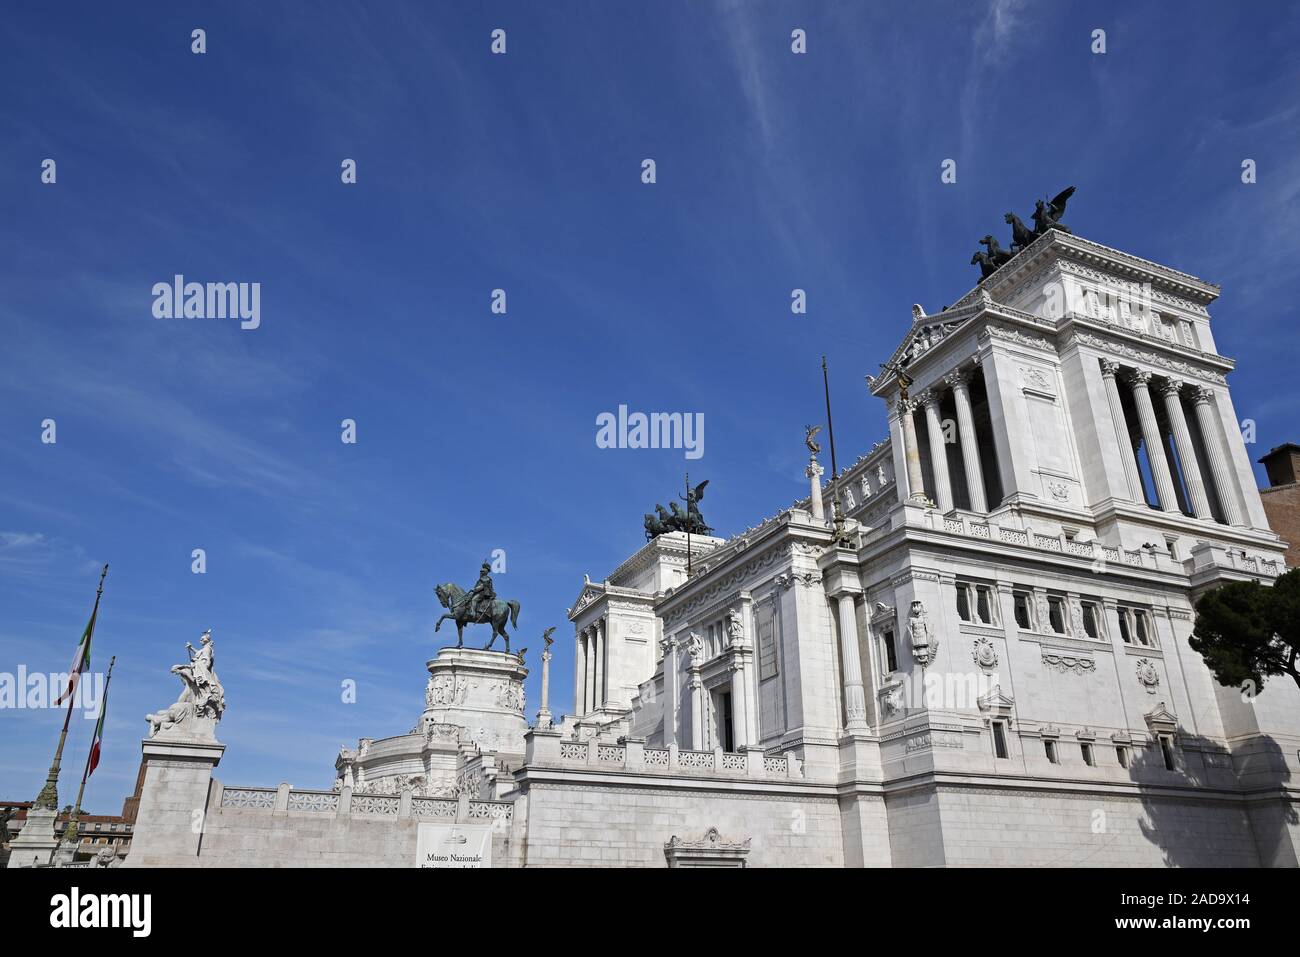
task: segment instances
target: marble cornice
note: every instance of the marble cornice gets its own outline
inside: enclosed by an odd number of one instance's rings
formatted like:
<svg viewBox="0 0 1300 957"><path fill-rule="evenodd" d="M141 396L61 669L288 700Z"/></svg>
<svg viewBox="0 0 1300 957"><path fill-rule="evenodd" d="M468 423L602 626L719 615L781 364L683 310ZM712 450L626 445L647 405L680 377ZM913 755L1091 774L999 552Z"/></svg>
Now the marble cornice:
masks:
<svg viewBox="0 0 1300 957"><path fill-rule="evenodd" d="M1219 286L1191 275L1075 235L1053 230L1038 239L982 284L991 291L1017 285L1028 274L1051 258L1061 258L1074 261L1131 281L1149 282L1154 290L1161 290L1188 300L1196 305L1205 306L1217 299L1221 291ZM959 300L958 305L978 292L978 288Z"/></svg>
<svg viewBox="0 0 1300 957"><path fill-rule="evenodd" d="M684 558L687 554L684 533L669 533L647 542L606 577L606 581L613 581L643 570L662 558ZM712 551L723 544L723 540L712 536L697 536L692 536L692 555L701 554Z"/></svg>
<svg viewBox="0 0 1300 957"><path fill-rule="evenodd" d="M1235 360L1224 356L1200 351L1147 334L1072 313L1063 321L1062 332L1069 330L1070 335L1066 342L1067 348L1071 343L1112 350L1108 355L1149 362L1163 369L1194 376L1219 384L1226 382L1224 374L1235 370ZM1197 369L1196 362L1211 368ZM1146 347L1150 352L1143 352L1138 346Z"/></svg>
<svg viewBox="0 0 1300 957"><path fill-rule="evenodd" d="M820 526L803 527L788 523L776 527L762 548L745 549L730 556L717 567L711 567L666 593L656 601L656 613L667 626L696 616L714 604L724 604L745 587L747 582L766 569L793 566L804 553L813 559L830 541L830 530Z"/></svg>

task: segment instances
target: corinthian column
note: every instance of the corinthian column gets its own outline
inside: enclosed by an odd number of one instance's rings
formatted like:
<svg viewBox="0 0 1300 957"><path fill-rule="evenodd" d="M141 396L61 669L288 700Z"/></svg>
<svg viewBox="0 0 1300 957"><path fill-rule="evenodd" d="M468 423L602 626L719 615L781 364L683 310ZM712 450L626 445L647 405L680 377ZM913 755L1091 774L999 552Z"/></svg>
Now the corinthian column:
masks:
<svg viewBox="0 0 1300 957"><path fill-rule="evenodd" d="M600 675L598 686L598 694L599 708L604 709L609 706L608 681L609 661L607 623L607 618L600 618L596 623L600 653L598 664Z"/></svg>
<svg viewBox="0 0 1300 957"><path fill-rule="evenodd" d="M1152 373L1136 369L1131 375L1130 381L1139 418L1148 461L1156 488L1159 507L1166 512L1178 511L1177 500L1168 461L1164 452L1162 437L1159 430L1148 386Z"/></svg>
<svg viewBox="0 0 1300 957"><path fill-rule="evenodd" d="M599 649L598 634L594 625L588 629L587 656L588 665L587 682L587 693L586 714L594 711L596 707L596 691L598 676L598 661Z"/></svg>
<svg viewBox="0 0 1300 957"><path fill-rule="evenodd" d="M1183 480L1196 518L1206 520L1212 517L1197 458L1180 399L1183 382L1169 378L1161 387L1171 428L1181 467Z"/></svg>
<svg viewBox="0 0 1300 957"><path fill-rule="evenodd" d="M1223 436L1218 425L1213 407L1213 392L1208 389L1199 386L1193 392L1194 405L1212 477L1225 520L1229 525L1240 526L1245 524L1228 469Z"/></svg>
<svg viewBox="0 0 1300 957"><path fill-rule="evenodd" d="M574 697L573 713L580 716L585 713L586 690L585 683L586 663L585 632L579 632L575 637Z"/></svg>
<svg viewBox="0 0 1300 957"><path fill-rule="evenodd" d="M663 742L665 747L677 745L677 710L679 698L677 652L680 643L674 636L668 636L661 641L663 652L664 700L662 704L663 718Z"/></svg>
<svg viewBox="0 0 1300 957"><path fill-rule="evenodd" d="M866 731L866 703L860 662L858 636L856 624L855 595L849 591L836 596L838 614L843 674L846 731Z"/></svg>
<svg viewBox="0 0 1300 957"><path fill-rule="evenodd" d="M940 511L948 513L953 507L950 478L942 426L939 416L939 396L934 390L927 390L920 398L924 406L926 415L935 488L936 503Z"/></svg>
<svg viewBox="0 0 1300 957"><path fill-rule="evenodd" d="M1119 451L1132 500L1139 503L1144 502L1141 480L1133 452L1131 435L1125 417L1117 381L1117 374L1120 368L1119 364L1110 360L1101 359L1102 376Z"/></svg>
<svg viewBox="0 0 1300 957"><path fill-rule="evenodd" d="M956 408L959 437L966 480L972 512L984 513L988 511L969 392L970 372L952 372L944 381L952 387Z"/></svg>
<svg viewBox="0 0 1300 957"><path fill-rule="evenodd" d="M905 461L910 501L921 504L928 504L924 489L915 424L913 414L917 406L917 400L909 398L901 398L897 406L902 428Z"/></svg>

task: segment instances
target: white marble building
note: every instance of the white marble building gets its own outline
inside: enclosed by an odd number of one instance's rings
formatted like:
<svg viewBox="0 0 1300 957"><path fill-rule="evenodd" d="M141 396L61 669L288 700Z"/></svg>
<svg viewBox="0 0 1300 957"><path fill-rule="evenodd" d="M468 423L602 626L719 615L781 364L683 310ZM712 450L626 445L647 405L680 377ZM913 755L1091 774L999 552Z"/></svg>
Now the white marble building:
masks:
<svg viewBox="0 0 1300 957"><path fill-rule="evenodd" d="M1234 363L1216 353L1208 309L1219 290L1198 278L1053 230L951 307L932 317L914 306L912 327L869 390L885 402L891 436L823 489L811 462L812 497L728 541L697 543L696 571L685 581L683 543L664 536L642 549L600 584L586 584L573 610L578 662L573 731L587 737L601 726L686 755L750 750L797 755L807 780L833 783L841 812L845 864L1116 863L1295 864L1300 695L1288 680L1273 680L1258 698L1220 687L1188 644L1196 596L1224 581L1281 574L1283 545L1268 528L1225 378ZM837 496L849 521L837 546L825 518Z"/></svg>
<svg viewBox="0 0 1300 957"><path fill-rule="evenodd" d="M867 382L886 408L890 436L825 487L820 464L809 462L810 497L730 539L692 538L674 533L650 541L600 582L586 581L572 608L575 692L571 714L553 726L545 693L535 726L524 727L523 663L500 654L443 652L431 663L424 713L410 732L341 751L334 791L229 787L210 777L221 748L146 741L146 757L160 766L146 778L130 863L413 865L431 822L455 835L488 827L491 865L731 866L1108 865L1296 866L1300 855L1300 694L1290 681L1272 679L1258 695L1219 686L1188 643L1197 595L1223 582L1280 575L1284 545L1268 528L1225 379L1234 362L1216 354L1208 309L1219 290L1208 282L1062 232L1051 230L952 307L930 317L919 307L885 374Z"/></svg>

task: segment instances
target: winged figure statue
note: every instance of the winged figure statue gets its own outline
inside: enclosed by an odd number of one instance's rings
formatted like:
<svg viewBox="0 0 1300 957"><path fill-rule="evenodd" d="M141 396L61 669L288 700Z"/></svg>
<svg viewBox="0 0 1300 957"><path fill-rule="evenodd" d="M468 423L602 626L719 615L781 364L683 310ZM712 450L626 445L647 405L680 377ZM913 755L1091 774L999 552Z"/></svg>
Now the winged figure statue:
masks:
<svg viewBox="0 0 1300 957"><path fill-rule="evenodd" d="M1064 190L1048 201L1040 200L1036 202L1035 212L1032 217L1035 223L1035 237L1044 234L1048 229L1055 228L1070 233L1070 229L1060 222L1065 212L1067 202L1075 191L1077 187L1071 186Z"/></svg>

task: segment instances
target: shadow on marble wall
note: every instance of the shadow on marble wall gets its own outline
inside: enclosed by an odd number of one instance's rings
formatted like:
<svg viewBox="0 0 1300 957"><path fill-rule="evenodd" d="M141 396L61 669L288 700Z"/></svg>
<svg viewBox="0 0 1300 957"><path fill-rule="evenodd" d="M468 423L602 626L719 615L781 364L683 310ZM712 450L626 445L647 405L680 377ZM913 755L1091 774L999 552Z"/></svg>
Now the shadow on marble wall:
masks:
<svg viewBox="0 0 1300 957"><path fill-rule="evenodd" d="M1230 767L1206 768L1199 755L1222 753L1222 745L1202 737L1179 733L1175 771L1168 771L1160 745L1133 749L1130 778L1138 784L1145 817L1139 824L1143 836L1161 849L1167 867L1296 866L1289 828L1297 824L1296 808L1283 802L1256 805L1255 813L1247 813L1247 805L1228 802L1199 805L1206 813L1197 821L1197 806L1163 793L1167 788L1180 786L1234 788ZM1248 753L1233 756L1236 775L1244 790L1284 786L1291 776L1281 748L1273 738L1263 735L1254 739ZM1242 842L1254 848L1256 861L1243 860ZM1209 816L1215 806L1232 815L1216 822ZM1241 828L1234 849L1232 823L1240 822ZM1223 840L1221 844L1207 838L1207 832Z"/></svg>

